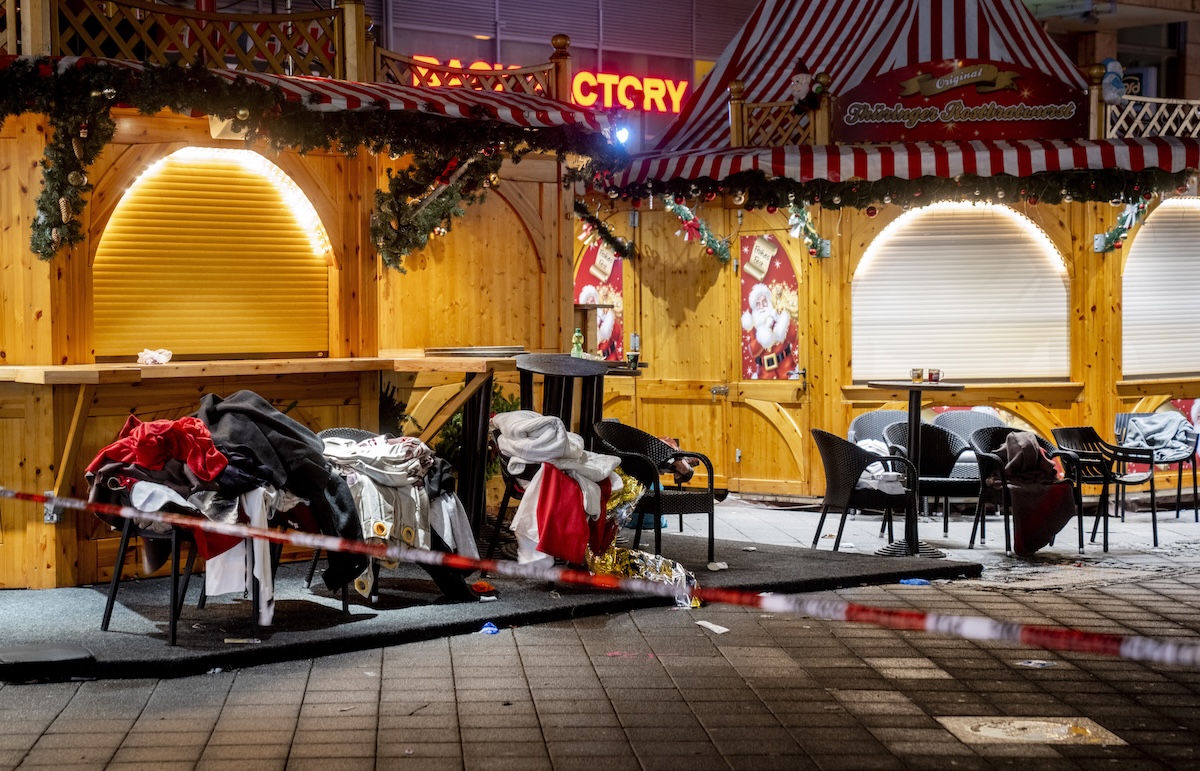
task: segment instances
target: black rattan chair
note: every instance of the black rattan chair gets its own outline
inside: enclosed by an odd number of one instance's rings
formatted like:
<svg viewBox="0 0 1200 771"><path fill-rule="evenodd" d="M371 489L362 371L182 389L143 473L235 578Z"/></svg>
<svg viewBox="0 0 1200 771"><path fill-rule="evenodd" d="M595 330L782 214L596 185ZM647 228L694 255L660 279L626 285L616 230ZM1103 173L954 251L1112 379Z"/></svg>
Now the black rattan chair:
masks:
<svg viewBox="0 0 1200 771"><path fill-rule="evenodd" d="M1052 433L1059 448L1071 451L1079 458L1080 483L1100 485L1102 489L1097 515L1090 540L1094 543L1099 525L1103 521L1103 551L1108 552L1108 504L1110 487L1115 487L1123 520L1127 487L1149 483L1151 488L1152 533L1154 546L1158 545L1156 506L1154 492L1153 451L1148 449L1128 448L1108 443L1091 426L1054 428ZM1150 469L1145 472L1129 473L1124 470L1131 463L1144 464Z"/></svg>
<svg viewBox="0 0 1200 771"><path fill-rule="evenodd" d="M949 536L949 522L950 498L977 498L983 485L977 471L972 477L954 477L954 470L961 457L971 449L966 439L946 428L929 423L922 423L920 442L920 495L923 507L928 515L929 497L940 497L945 499L943 507L943 536ZM884 431L885 438L893 454L907 455L908 438L908 426L906 422L890 424Z"/></svg>
<svg viewBox="0 0 1200 771"><path fill-rule="evenodd" d="M1002 425L976 429L971 435L971 444L978 464L980 476L985 482L982 486L968 548L973 548L978 530L981 544L985 543L986 531L985 504L993 504L1002 518L1005 531L1005 553L1011 553L1012 549L1010 522L1012 508L1005 468L1005 464L995 452L1006 443L1007 436L1021 429ZM1044 437L1034 434L1040 447L1048 456L1059 460L1063 467L1065 478L1072 483L1079 533L1079 553L1084 554L1083 508L1078 457L1073 452L1060 449ZM994 476L1001 480L1001 487L997 489L986 484L986 480Z"/></svg>
<svg viewBox="0 0 1200 771"><path fill-rule="evenodd" d="M847 434L847 439L854 444L863 440L874 440L886 443L883 434L884 429L892 423L906 421L908 413L904 410L876 410L869 412L863 413L852 419Z"/></svg>
<svg viewBox="0 0 1200 771"><path fill-rule="evenodd" d="M838 552L847 515L850 510L882 510L886 524L890 523L894 510L915 511L916 501L916 469L906 458L898 455L880 456L859 447L850 441L819 429L812 429L811 433L821 457L825 472L826 488L820 516L811 547L817 547L825 519L830 510L842 512L833 547ZM875 462L902 473L906 490L903 494L891 494L876 489L858 487L862 474Z"/></svg>
<svg viewBox="0 0 1200 771"><path fill-rule="evenodd" d="M1164 465L1175 465L1177 470L1176 518L1179 518L1182 504L1182 483L1184 466L1190 464L1192 469L1193 489L1193 504L1195 521L1200 522L1200 494L1198 494L1196 457L1200 435L1192 426L1188 432L1189 446L1178 451L1164 454L1155 453L1155 462ZM1118 413L1114 422L1114 435L1116 444L1125 446L1128 427L1131 420L1136 420L1138 415L1143 413Z"/></svg>
<svg viewBox="0 0 1200 771"><path fill-rule="evenodd" d="M645 486L646 491L635 507L636 525L633 549L638 548L642 530L642 513L654 516L655 538L655 554L661 553L661 519L663 515L679 515L681 532L683 528L683 514L706 513L708 520L708 562L715 562L715 504L713 483L714 469L708 457L698 452L673 448L657 437L634 427L615 422L602 421L594 424L593 432L597 442L596 451L620 457L622 469ZM672 473L672 464L679 459L699 459L706 471L706 487L663 486L661 476Z"/></svg>

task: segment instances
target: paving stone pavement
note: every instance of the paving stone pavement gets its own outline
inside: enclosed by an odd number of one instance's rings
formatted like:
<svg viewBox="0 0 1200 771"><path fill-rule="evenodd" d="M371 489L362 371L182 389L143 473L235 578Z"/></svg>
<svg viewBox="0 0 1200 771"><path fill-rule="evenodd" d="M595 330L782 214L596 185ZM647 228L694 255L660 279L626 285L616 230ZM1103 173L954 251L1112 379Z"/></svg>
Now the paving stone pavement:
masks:
<svg viewBox="0 0 1200 771"><path fill-rule="evenodd" d="M0 686L0 769L347 769L596 769L600 771L738 769L1200 768L1200 670L1119 660L1097 654L1067 653L766 613L756 609L715 605L695 610L652 609L448 638L382 649L179 679L102 681ZM981 580L850 588L824 594L847 601L1114 633L1200 640L1200 526L1189 511L1162 515L1160 548L1151 548L1147 512L1114 522L1110 553L1091 547L1079 557L1072 525L1032 560L1006 558L998 521L986 547L969 552L986 565ZM817 515L730 501L719 506L718 538L781 543L811 543ZM970 517L954 517L948 538L941 538L940 521L921 524L925 540L956 557L969 537ZM849 521L844 539L864 553L880 547L878 517ZM965 717L1009 719L994 730L964 734L954 730ZM729 630L721 634L695 624L702 619Z"/></svg>

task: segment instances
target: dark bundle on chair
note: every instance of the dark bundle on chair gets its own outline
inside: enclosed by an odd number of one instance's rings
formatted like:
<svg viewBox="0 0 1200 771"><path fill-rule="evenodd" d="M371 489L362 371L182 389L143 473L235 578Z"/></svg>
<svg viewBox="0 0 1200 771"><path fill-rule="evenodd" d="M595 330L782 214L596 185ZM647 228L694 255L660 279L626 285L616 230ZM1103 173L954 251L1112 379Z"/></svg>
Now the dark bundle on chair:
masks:
<svg viewBox="0 0 1200 771"><path fill-rule="evenodd" d="M683 528L683 515L693 513L708 514L708 562L715 562L715 511L712 463L706 455L693 451L673 448L661 439L634 427L614 422L603 421L595 424L593 430L598 443L597 450L621 458L621 469L639 481L647 489L635 508L635 515L650 514L654 517L655 537L655 553L661 553L661 516L666 515L679 515L681 532ZM707 484L705 488L664 487L661 482L661 475L673 473L675 462L681 459L698 459L707 471ZM642 528L642 517L638 515L633 548L639 547Z"/></svg>

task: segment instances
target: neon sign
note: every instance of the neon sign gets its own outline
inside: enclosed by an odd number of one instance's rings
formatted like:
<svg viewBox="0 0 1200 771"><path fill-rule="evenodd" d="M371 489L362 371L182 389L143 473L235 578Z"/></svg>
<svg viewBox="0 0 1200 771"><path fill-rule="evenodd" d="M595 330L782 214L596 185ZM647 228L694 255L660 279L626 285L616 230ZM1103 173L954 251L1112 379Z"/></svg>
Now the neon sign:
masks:
<svg viewBox="0 0 1200 771"><path fill-rule="evenodd" d="M623 108L629 110L640 109L647 112L679 113L688 87L688 81L597 72L581 71L574 74L571 95L573 102L583 107ZM462 86L462 81L456 76L441 76L433 72L424 71L414 77L414 85L447 86ZM497 71L519 69L516 65L491 64L484 61L476 61L464 66L461 60L451 58L444 66L454 69L466 69L474 71ZM443 66L440 60L432 56L414 55L412 59L438 66Z"/></svg>

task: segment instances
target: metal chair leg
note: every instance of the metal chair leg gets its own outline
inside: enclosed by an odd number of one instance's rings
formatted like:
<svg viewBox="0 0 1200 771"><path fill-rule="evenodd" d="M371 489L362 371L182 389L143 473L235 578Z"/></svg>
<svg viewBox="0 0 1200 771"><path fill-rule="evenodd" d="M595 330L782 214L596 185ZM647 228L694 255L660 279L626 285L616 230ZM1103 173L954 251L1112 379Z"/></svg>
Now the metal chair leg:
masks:
<svg viewBox="0 0 1200 771"><path fill-rule="evenodd" d="M814 537L812 543L812 548L816 549L820 538L821 532L827 513L827 505L823 504L821 510L820 516Z"/></svg>
<svg viewBox="0 0 1200 771"><path fill-rule="evenodd" d="M313 552L304 584L305 588L311 588L312 582L323 550L317 547Z"/></svg>
<svg viewBox="0 0 1200 771"><path fill-rule="evenodd" d="M116 561L104 612L102 617L101 630L106 632L109 626L117 592L133 528L133 520L125 519L123 523L122 532Z"/></svg>

